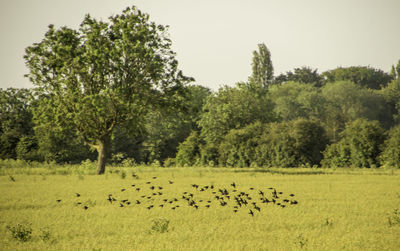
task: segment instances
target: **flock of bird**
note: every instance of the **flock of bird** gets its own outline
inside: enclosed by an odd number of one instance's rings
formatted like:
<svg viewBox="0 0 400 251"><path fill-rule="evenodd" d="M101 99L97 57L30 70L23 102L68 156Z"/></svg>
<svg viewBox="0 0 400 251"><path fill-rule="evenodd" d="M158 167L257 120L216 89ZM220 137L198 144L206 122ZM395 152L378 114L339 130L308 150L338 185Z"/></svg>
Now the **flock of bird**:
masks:
<svg viewBox="0 0 400 251"><path fill-rule="evenodd" d="M227 187L218 187L214 184L206 185L191 184L189 189L173 197L167 195L168 188L174 184L174 181L169 180L165 187L157 181L157 177L152 177L149 181L142 182L131 184L130 187L121 188L117 196L110 193L106 196L107 204L123 208L135 206L136 207L144 207L148 210L158 207L163 209L176 210L181 207L187 206L193 208L194 210L209 209L213 207L220 207L231 208L232 212L236 213L244 209L249 215L253 216L257 213L260 213L263 207L270 205L276 206L283 208L299 204L293 193L285 193L278 191L273 187L269 187L264 190L251 187L247 189L243 189L233 182ZM90 205L77 201L76 205L81 207L85 210L89 209ZM81 193L74 193L77 198L81 197ZM131 175L139 181L139 177L135 174ZM61 198L55 201L61 204Z"/></svg>

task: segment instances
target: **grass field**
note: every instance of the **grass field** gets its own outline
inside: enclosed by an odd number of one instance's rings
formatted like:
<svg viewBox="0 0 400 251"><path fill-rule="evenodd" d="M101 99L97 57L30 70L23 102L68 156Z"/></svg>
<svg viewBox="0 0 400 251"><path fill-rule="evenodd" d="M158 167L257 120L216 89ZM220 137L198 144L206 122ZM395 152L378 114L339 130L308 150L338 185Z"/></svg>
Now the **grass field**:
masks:
<svg viewBox="0 0 400 251"><path fill-rule="evenodd" d="M303 250L400 250L400 170L373 170L269 169L265 172L247 169L166 168L136 167L132 168L109 168L105 175L100 176L48 168L21 169L15 168L0 168L0 250ZM132 172L139 177L132 177Z"/></svg>

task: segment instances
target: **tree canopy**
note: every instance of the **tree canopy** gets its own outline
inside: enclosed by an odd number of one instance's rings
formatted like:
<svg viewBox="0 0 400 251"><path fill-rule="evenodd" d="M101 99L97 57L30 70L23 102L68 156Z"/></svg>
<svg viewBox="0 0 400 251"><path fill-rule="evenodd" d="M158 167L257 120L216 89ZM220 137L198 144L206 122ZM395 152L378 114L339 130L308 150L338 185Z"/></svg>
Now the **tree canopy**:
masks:
<svg viewBox="0 0 400 251"><path fill-rule="evenodd" d="M109 22L98 21L87 14L77 31L64 26L56 30L51 24L42 41L27 48L25 57L26 63L30 70L28 77L38 88L38 93L43 96L39 105L56 123L73 125L86 143L96 148L99 154L99 162L98 173L103 174L111 143L111 136L115 126L127 124L131 127L138 127L142 126L143 117L151 107L168 106L179 106L182 87L192 79L186 77L178 69L178 63L171 48L171 41L167 35L167 28L149 21L149 16L134 7L124 10L121 14L109 17Z"/></svg>

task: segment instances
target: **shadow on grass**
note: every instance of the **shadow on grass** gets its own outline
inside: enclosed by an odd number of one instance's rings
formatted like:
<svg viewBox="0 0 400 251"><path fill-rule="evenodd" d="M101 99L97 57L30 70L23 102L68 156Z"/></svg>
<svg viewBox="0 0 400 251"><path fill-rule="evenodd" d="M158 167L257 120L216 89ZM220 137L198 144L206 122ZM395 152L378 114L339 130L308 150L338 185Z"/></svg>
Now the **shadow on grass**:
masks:
<svg viewBox="0 0 400 251"><path fill-rule="evenodd" d="M327 172L323 170L303 170L287 169L283 170L269 169L236 169L232 171L236 173L253 173L251 172L264 173L276 174L287 175L311 175L330 174L334 174L331 172Z"/></svg>

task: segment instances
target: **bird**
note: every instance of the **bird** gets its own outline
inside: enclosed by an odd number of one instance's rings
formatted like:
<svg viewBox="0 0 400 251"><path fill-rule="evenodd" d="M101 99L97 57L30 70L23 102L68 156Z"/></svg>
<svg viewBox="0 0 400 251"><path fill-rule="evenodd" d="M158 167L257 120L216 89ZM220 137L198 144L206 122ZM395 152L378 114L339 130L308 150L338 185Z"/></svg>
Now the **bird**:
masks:
<svg viewBox="0 0 400 251"><path fill-rule="evenodd" d="M233 188L236 188L236 185L234 181L231 185Z"/></svg>
<svg viewBox="0 0 400 251"><path fill-rule="evenodd" d="M250 215L254 216L254 214L252 210L250 208L249 213Z"/></svg>
<svg viewBox="0 0 400 251"><path fill-rule="evenodd" d="M121 189L121 192L125 191L127 189L122 188L124 189Z"/></svg>
<svg viewBox="0 0 400 251"><path fill-rule="evenodd" d="M169 184L173 184L174 182L169 180L169 182L168 180Z"/></svg>
<svg viewBox="0 0 400 251"><path fill-rule="evenodd" d="M158 178L154 176L155 177L151 177L154 179Z"/></svg>
<svg viewBox="0 0 400 251"><path fill-rule="evenodd" d="M89 207L85 205L83 208L85 210L89 209L87 208Z"/></svg>
<svg viewBox="0 0 400 251"><path fill-rule="evenodd" d="M60 203L61 201L61 199L57 199L56 202Z"/></svg>
<svg viewBox="0 0 400 251"><path fill-rule="evenodd" d="M80 197L81 195L78 193L76 193L76 197Z"/></svg>

